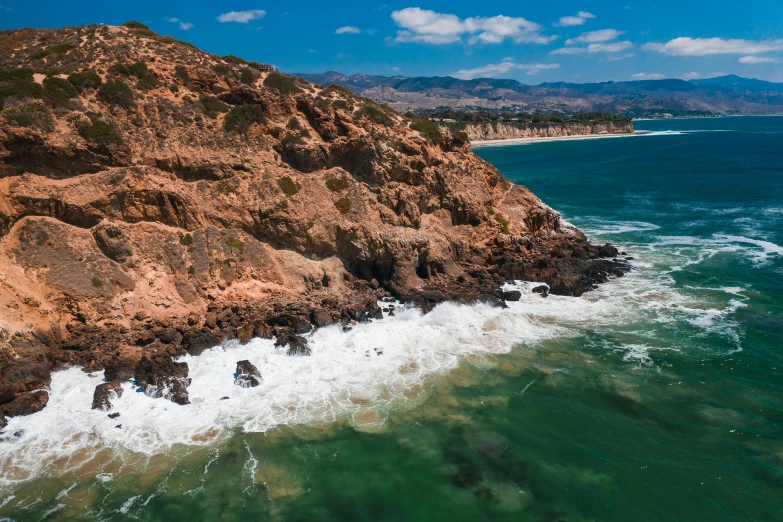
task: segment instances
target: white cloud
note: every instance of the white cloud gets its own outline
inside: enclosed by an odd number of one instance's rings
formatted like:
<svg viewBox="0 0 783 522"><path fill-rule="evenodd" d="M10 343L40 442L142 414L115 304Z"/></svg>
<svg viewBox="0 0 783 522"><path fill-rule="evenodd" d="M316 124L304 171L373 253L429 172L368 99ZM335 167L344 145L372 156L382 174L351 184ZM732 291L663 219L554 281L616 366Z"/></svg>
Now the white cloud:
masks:
<svg viewBox="0 0 783 522"><path fill-rule="evenodd" d="M245 23L262 18L266 15L266 11L255 9L257 10L237 11L232 11L219 15L216 19L222 23L231 22Z"/></svg>
<svg viewBox="0 0 783 522"><path fill-rule="evenodd" d="M664 74L654 73L638 73L632 75L631 78L635 80L656 80L665 78Z"/></svg>
<svg viewBox="0 0 783 522"><path fill-rule="evenodd" d="M549 64L533 63L535 64L518 64L512 61L505 60L498 64L492 64L472 69L465 69L458 71L452 75L457 78L466 80L484 77L494 77L505 74L512 70L524 70L529 75L534 75L543 70L559 69L560 65L555 63Z"/></svg>
<svg viewBox="0 0 783 522"><path fill-rule="evenodd" d="M643 49L654 51L673 56L703 56L721 54L742 54L749 55L767 52L783 50L783 39L760 41L752 41L740 39L702 38L678 37L664 44L658 43L649 43L644 45Z"/></svg>
<svg viewBox="0 0 783 522"><path fill-rule="evenodd" d="M193 28L194 24L182 21L181 19L174 17L173 17L166 18L167 21L173 23L178 23L181 30L188 30Z"/></svg>
<svg viewBox="0 0 783 522"><path fill-rule="evenodd" d="M565 45L571 45L581 43L588 43L603 42L615 39L627 31L620 31L612 29L604 29L583 33L578 37L566 40Z"/></svg>
<svg viewBox="0 0 783 522"><path fill-rule="evenodd" d="M635 54L633 53L629 53L624 55L618 56L611 56L606 59L607 61L612 62L619 61L630 58L635 56Z"/></svg>
<svg viewBox="0 0 783 522"><path fill-rule="evenodd" d="M338 28L335 32L335 34L356 34L361 33L361 31L358 27L352 26L345 26Z"/></svg>
<svg viewBox="0 0 783 522"><path fill-rule="evenodd" d="M780 60L771 57L751 56L745 56L738 59L739 63L744 64L749 64L772 63L780 63Z"/></svg>
<svg viewBox="0 0 783 522"><path fill-rule="evenodd" d="M595 43L591 44L586 47L566 47L554 50L549 54L558 55L571 55L589 53L615 53L627 50L633 47L633 43L629 41L620 41L622 42L606 43Z"/></svg>
<svg viewBox="0 0 783 522"><path fill-rule="evenodd" d="M679 77L684 80L688 80L697 79L701 77L702 76L698 73L694 71L695 72L689 72L684 74Z"/></svg>
<svg viewBox="0 0 783 522"><path fill-rule="evenodd" d="M448 44L462 41L463 35L470 35L468 43L499 43L509 39L516 43L548 43L557 37L548 37L541 34L543 26L522 18L514 18L505 16L460 18L453 14L445 14L414 7L392 12L391 17L400 28L394 42L403 43L413 43Z"/></svg>
<svg viewBox="0 0 783 522"><path fill-rule="evenodd" d="M580 11L577 16L569 16L561 17L556 25L561 27L574 26L580 26L585 24L588 19L596 18L596 16L591 13L583 11Z"/></svg>

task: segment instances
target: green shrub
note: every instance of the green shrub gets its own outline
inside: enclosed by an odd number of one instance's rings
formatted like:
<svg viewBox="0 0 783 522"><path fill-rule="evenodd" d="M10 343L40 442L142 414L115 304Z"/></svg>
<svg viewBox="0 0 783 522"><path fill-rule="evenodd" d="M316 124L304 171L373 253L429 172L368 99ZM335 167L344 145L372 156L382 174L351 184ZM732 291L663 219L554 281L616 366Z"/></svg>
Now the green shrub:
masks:
<svg viewBox="0 0 783 522"><path fill-rule="evenodd" d="M122 24L123 27L125 27L133 29L149 29L149 27L144 24L140 23L141 22L131 20Z"/></svg>
<svg viewBox="0 0 783 522"><path fill-rule="evenodd" d="M15 80L22 80L33 81L33 76L34 72L32 69L24 68L20 68L18 69L0 70L0 82L3 82Z"/></svg>
<svg viewBox="0 0 783 522"><path fill-rule="evenodd" d="M508 226L508 222L503 216L499 214L495 214L494 217L497 222L501 225L501 233L506 235L510 235L510 231Z"/></svg>
<svg viewBox="0 0 783 522"><path fill-rule="evenodd" d="M254 123L258 123L263 122L266 118L267 111L262 105L256 104L250 104L233 107L227 115L224 121L224 129L228 132L233 132L246 133Z"/></svg>
<svg viewBox="0 0 783 522"><path fill-rule="evenodd" d="M224 61L237 65L245 65L249 62L241 58L234 55L227 55L222 57Z"/></svg>
<svg viewBox="0 0 783 522"><path fill-rule="evenodd" d="M188 232L187 234L181 235L179 237L179 241L181 245L186 246L190 246L192 245L194 241L192 235L191 236Z"/></svg>
<svg viewBox="0 0 783 522"><path fill-rule="evenodd" d="M76 123L76 127L79 134L87 141L100 145L122 144L123 140L121 134L114 121L92 112L87 114L88 118L80 118Z"/></svg>
<svg viewBox="0 0 783 522"><path fill-rule="evenodd" d="M98 89L102 83L101 77L93 70L87 70L71 74L68 77L68 81L80 92L86 89Z"/></svg>
<svg viewBox="0 0 783 522"><path fill-rule="evenodd" d="M186 84L190 82L191 79L189 75L188 71L186 67L182 65L176 65L175 68L175 76L181 80Z"/></svg>
<svg viewBox="0 0 783 522"><path fill-rule="evenodd" d="M138 79L137 86L140 89L146 91L151 90L159 86L159 82L157 78L151 73L146 75L145 75Z"/></svg>
<svg viewBox="0 0 783 522"><path fill-rule="evenodd" d="M351 200L344 197L337 200L334 204L340 213L344 215L351 211Z"/></svg>
<svg viewBox="0 0 783 522"><path fill-rule="evenodd" d="M240 240L233 237L228 237L225 242L226 242L226 245L232 248L240 248L246 245L245 244L245 243Z"/></svg>
<svg viewBox="0 0 783 522"><path fill-rule="evenodd" d="M109 80L101 85L98 91L97 98L107 103L129 109L135 106L133 93L129 87L123 82L119 80Z"/></svg>
<svg viewBox="0 0 783 522"><path fill-rule="evenodd" d="M101 279L97 275L92 278L92 285L97 288L99 288L103 286L103 283Z"/></svg>
<svg viewBox="0 0 783 522"><path fill-rule="evenodd" d="M224 195L228 195L236 191L235 190L234 187L229 183L225 181L221 181L216 184L216 190L220 193Z"/></svg>
<svg viewBox="0 0 783 522"><path fill-rule="evenodd" d="M295 79L291 76L280 73L275 70L267 75L264 81L264 86L277 91L283 95L301 92L299 88L295 83Z"/></svg>
<svg viewBox="0 0 783 522"><path fill-rule="evenodd" d="M326 185L328 189L334 192L341 191L345 189L349 186L349 181L345 178L333 178L326 181Z"/></svg>
<svg viewBox="0 0 783 522"><path fill-rule="evenodd" d="M43 80L43 91L44 99L54 107L66 107L71 98L76 97L78 93L75 87L71 83L64 79L55 77L48 77Z"/></svg>
<svg viewBox="0 0 783 522"><path fill-rule="evenodd" d="M231 69L228 65L218 63L218 64L213 65L212 68L215 72L216 73L222 76L228 75L231 71Z"/></svg>
<svg viewBox="0 0 783 522"><path fill-rule="evenodd" d="M149 70L145 62L140 61L130 65L119 63L113 65L109 68L109 72L115 74L130 77L138 78L137 87L142 90L150 90L155 88L159 85L159 81L153 72Z"/></svg>
<svg viewBox="0 0 783 522"><path fill-rule="evenodd" d="M30 55L30 59L34 60L38 60L43 59L51 55L56 54L64 54L75 47L71 44L67 43L60 43L49 47L46 49L38 51Z"/></svg>
<svg viewBox="0 0 783 522"><path fill-rule="evenodd" d="M487 205L486 210L488 214L488 215L493 216L495 213L495 211L493 207L492 206L488 206Z"/></svg>
<svg viewBox="0 0 783 522"><path fill-rule="evenodd" d="M18 79L14 80L0 82L0 108L4 103L7 98L25 99L31 98L38 99L43 98L43 89L41 85L31 80Z"/></svg>
<svg viewBox="0 0 783 522"><path fill-rule="evenodd" d="M215 97L204 94L199 95L199 103L201 104L204 114L211 118L215 118L218 113L227 112L228 110L228 105L227 105Z"/></svg>
<svg viewBox="0 0 783 522"><path fill-rule="evenodd" d="M16 125L26 127L36 128L44 132L50 132L54 130L55 125L54 120L46 106L41 101L30 101L11 108L5 109L2 113L7 121Z"/></svg>
<svg viewBox="0 0 783 522"><path fill-rule="evenodd" d="M427 118L416 118L411 125L411 129L419 131L428 141L434 144L439 144L441 137L438 125Z"/></svg>
<svg viewBox="0 0 783 522"><path fill-rule="evenodd" d="M278 185L282 192L288 196L294 196L300 190L300 186L289 177L287 176L278 180Z"/></svg>
<svg viewBox="0 0 783 522"><path fill-rule="evenodd" d="M388 127L393 126L393 121L385 111L374 105L366 105L359 110L357 114L360 118L365 118Z"/></svg>
<svg viewBox="0 0 783 522"><path fill-rule="evenodd" d="M327 87L328 90L336 91L348 96L354 95L353 94L350 90L345 87L338 84L332 84Z"/></svg>
<svg viewBox="0 0 783 522"><path fill-rule="evenodd" d="M255 81L255 77L251 68L243 68L240 73L240 82L247 84L253 84Z"/></svg>
<svg viewBox="0 0 783 522"><path fill-rule="evenodd" d="M465 144L469 143L469 137L467 133L463 131L456 130L452 130L452 138L455 144L459 146L465 145Z"/></svg>

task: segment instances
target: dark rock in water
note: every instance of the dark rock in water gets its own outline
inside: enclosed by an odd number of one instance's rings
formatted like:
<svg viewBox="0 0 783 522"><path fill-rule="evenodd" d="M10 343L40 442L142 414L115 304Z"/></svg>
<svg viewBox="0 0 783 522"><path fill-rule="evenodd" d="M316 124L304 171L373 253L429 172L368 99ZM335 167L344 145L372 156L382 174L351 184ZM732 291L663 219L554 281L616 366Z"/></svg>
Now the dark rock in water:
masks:
<svg viewBox="0 0 783 522"><path fill-rule="evenodd" d="M548 293L549 289L550 288L546 285L541 285L532 289L533 294L534 293L539 293L541 294Z"/></svg>
<svg viewBox="0 0 783 522"><path fill-rule="evenodd" d="M6 427L7 425L7 420L3 413L1 411L0 413L0 429L2 429Z"/></svg>
<svg viewBox="0 0 783 522"><path fill-rule="evenodd" d="M119 417L120 417L120 413L118 411L117 413L113 413L108 415L109 418L111 419L115 419Z"/></svg>
<svg viewBox="0 0 783 522"><path fill-rule="evenodd" d="M207 328L203 328L199 331L196 331L183 337L183 342L189 354L195 356L200 355L204 351L220 344L220 340L212 331Z"/></svg>
<svg viewBox="0 0 783 522"><path fill-rule="evenodd" d="M489 294L482 294L478 296L478 301L496 308L509 308L502 299L497 296Z"/></svg>
<svg viewBox="0 0 783 522"><path fill-rule="evenodd" d="M377 356L383 355L383 353L382 349L378 348L375 348L374 350Z"/></svg>
<svg viewBox="0 0 783 522"><path fill-rule="evenodd" d="M120 429L122 428L122 424L119 424L114 427Z"/></svg>
<svg viewBox="0 0 783 522"><path fill-rule="evenodd" d="M634 260L634 257L630 256L628 256L624 258L626 259L624 260L629 261Z"/></svg>
<svg viewBox="0 0 783 522"><path fill-rule="evenodd" d="M505 301L510 301L515 302L520 300L522 295L520 291L514 290L510 291L503 291L502 294L502 299Z"/></svg>
<svg viewBox="0 0 783 522"><path fill-rule="evenodd" d="M105 411L110 410L112 406L111 399L115 397L121 397L123 392L120 381L111 381L113 382L102 383L95 387L92 404L92 409L99 409Z"/></svg>
<svg viewBox="0 0 783 522"><path fill-rule="evenodd" d="M223 400L227 400L231 399L227 396L225 396L220 399L221 401Z"/></svg>
<svg viewBox="0 0 783 522"><path fill-rule="evenodd" d="M600 257L611 258L617 257L619 253L617 249L613 246L608 243L598 247L598 254Z"/></svg>
<svg viewBox="0 0 783 522"><path fill-rule="evenodd" d="M247 360L237 362L235 384L243 388L252 388L260 385L262 380L261 375L257 368Z"/></svg>
<svg viewBox="0 0 783 522"><path fill-rule="evenodd" d="M141 387L149 395L157 397L165 397L174 402L182 405L189 404L189 400L187 388L192 381L188 377L189 368L186 362L174 362L170 355L165 354L143 355L136 368L135 377Z"/></svg>
<svg viewBox="0 0 783 522"><path fill-rule="evenodd" d="M311 356L311 351L307 344L307 339L293 333L285 331L278 334L275 346L282 347L288 346L287 355L292 356Z"/></svg>

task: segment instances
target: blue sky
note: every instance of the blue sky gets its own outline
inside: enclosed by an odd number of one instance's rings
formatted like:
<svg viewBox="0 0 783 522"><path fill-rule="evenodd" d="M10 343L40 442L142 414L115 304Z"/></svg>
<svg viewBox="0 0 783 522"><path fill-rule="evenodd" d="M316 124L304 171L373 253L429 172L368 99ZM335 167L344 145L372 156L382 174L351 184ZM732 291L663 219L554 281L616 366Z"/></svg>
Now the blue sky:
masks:
<svg viewBox="0 0 783 522"><path fill-rule="evenodd" d="M464 78L483 77L512 78L531 84L552 81L586 82L670 77L695 78L731 74L783 82L783 0L744 1L726 0L701 1L683 0L599 2L590 0L550 2L484 0L480 2L450 1L308 1L286 2L244 1L202 2L76 0L72 2L0 0L0 28L56 27L94 23L118 24L131 19L142 21L156 31L190 41L207 52L232 54L274 65L287 72L338 72L415 76L451 75Z"/></svg>

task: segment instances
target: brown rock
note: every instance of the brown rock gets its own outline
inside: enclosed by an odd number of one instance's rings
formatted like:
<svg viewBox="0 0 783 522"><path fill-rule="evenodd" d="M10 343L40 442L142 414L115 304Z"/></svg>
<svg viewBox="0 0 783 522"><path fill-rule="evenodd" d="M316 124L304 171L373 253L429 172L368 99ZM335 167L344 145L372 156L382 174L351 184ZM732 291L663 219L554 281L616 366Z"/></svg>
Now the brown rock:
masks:
<svg viewBox="0 0 783 522"><path fill-rule="evenodd" d="M120 382L116 381L104 383L98 385L95 390L92 403L92 409L100 409L106 411L110 410L112 406L111 400L114 396L121 397L123 392Z"/></svg>

